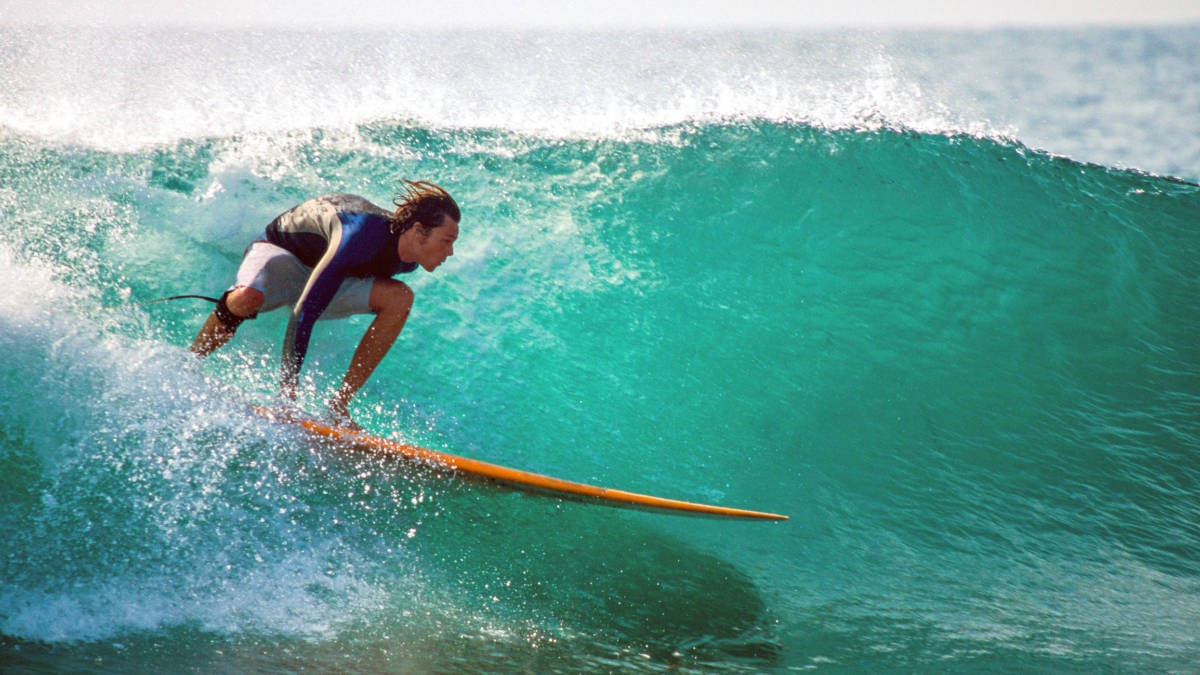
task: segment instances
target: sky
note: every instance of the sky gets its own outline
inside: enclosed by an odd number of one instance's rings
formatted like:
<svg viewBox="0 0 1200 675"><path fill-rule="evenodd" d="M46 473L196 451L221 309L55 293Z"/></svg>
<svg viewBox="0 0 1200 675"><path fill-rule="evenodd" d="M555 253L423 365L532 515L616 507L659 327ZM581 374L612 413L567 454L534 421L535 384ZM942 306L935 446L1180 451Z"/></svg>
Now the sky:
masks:
<svg viewBox="0 0 1200 675"><path fill-rule="evenodd" d="M268 27L490 28L703 28L966 27L1181 24L1200 22L1200 0L789 0L288 0L0 0L0 24L161 25Z"/></svg>

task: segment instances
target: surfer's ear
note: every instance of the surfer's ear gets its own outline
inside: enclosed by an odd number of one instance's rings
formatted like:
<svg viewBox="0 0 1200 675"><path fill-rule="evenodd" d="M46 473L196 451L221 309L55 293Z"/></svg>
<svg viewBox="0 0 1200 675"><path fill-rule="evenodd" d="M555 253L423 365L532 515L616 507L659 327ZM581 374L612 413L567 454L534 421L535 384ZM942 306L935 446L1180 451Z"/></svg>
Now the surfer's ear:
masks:
<svg viewBox="0 0 1200 675"><path fill-rule="evenodd" d="M412 231L421 231L427 233L433 228L426 227L422 221L414 221L406 228L400 233L402 235L407 232Z"/></svg>

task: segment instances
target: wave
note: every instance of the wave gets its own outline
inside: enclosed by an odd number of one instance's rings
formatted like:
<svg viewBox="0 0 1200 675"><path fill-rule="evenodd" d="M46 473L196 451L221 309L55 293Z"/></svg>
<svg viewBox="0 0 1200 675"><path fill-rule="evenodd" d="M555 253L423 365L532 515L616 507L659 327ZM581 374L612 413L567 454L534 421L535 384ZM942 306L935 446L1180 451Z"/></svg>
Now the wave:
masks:
<svg viewBox="0 0 1200 675"><path fill-rule="evenodd" d="M1194 228L1200 185L1070 160L990 136L745 119L660 126L617 137L557 138L505 129L432 127L381 120L352 127L193 138L120 152L12 134L0 139L0 207L10 217L0 242L0 271L11 289L0 316L5 521L13 552L0 561L0 632L27 645L178 637L189 649L282 642L331 667L347 665L322 647L347 641L389 665L470 669L567 661L584 669L648 662L730 670L835 663L866 669L916 663L995 665L1022 658L1053 668L1111 660L1167 669L1195 658L1196 476L1200 246ZM602 511L431 480L364 458L341 458L239 412L242 402L271 396L283 319L269 315L244 326L234 344L201 367L184 353L203 310L181 303L94 310L181 292L218 292L230 279L243 246L276 214L307 195L349 188L384 204L399 174L443 182L464 206L459 253L437 274L412 279L420 302L401 342L363 392L356 412L371 429L483 459L622 488L789 513L784 528L750 529ZM324 400L364 326L335 321L315 339L305 402ZM407 651L380 646L401 634Z"/></svg>

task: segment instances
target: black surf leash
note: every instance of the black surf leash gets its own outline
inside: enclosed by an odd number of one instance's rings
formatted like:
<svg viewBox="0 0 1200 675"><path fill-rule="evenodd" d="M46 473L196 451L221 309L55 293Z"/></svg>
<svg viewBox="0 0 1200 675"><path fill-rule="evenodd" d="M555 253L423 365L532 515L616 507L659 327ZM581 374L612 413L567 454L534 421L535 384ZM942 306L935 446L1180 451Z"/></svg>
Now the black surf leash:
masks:
<svg viewBox="0 0 1200 675"><path fill-rule="evenodd" d="M85 308L85 311L106 311L119 310L125 308L141 307L166 302L185 299L195 299L202 300L216 304L220 302L219 298L202 295L190 294L184 294L182 295L176 295L144 301L138 302L129 302L113 305L103 305L91 308ZM75 313L79 309L64 309L51 310L50 314L64 314Z"/></svg>
<svg viewBox="0 0 1200 675"><path fill-rule="evenodd" d="M137 307L166 302L184 299L195 299L204 300L215 304L219 303L219 299L203 295L187 294L182 295L176 295L140 302L130 303L130 306Z"/></svg>

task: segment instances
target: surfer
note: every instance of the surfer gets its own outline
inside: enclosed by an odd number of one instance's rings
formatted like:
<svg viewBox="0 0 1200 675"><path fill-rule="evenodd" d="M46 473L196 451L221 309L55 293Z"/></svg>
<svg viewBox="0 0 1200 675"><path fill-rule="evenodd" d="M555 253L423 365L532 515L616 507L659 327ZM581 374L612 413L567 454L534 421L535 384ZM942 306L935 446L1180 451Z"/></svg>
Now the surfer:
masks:
<svg viewBox="0 0 1200 675"><path fill-rule="evenodd" d="M421 267L430 273L451 256L459 231L460 208L443 188L428 181L404 181L403 191L394 198L395 212L390 212L357 195L335 194L308 200L287 211L268 224L262 237L248 245L233 285L221 297L192 343L190 350L203 358L228 342L243 321L255 318L259 313L286 306L292 309L283 344L280 393L287 401L294 402L299 373L304 361L315 320L370 313L376 315L359 343L340 387L328 402L329 415L339 424L357 428L347 411L350 401L382 360L402 330L415 297L409 285L392 277Z"/></svg>

